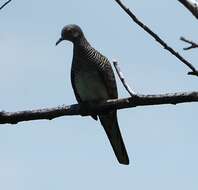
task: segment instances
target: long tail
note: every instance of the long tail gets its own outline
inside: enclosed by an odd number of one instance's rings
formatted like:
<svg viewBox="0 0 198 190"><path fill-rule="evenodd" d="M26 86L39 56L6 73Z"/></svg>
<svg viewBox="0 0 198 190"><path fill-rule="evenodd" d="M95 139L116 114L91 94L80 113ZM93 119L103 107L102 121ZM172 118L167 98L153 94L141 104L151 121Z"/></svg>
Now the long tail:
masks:
<svg viewBox="0 0 198 190"><path fill-rule="evenodd" d="M129 164L129 160L127 152L122 138L118 123L117 118L117 112L115 111L113 111L104 115L99 115L99 118L102 125L103 126L108 137L115 154L120 164L124 164L127 165Z"/></svg>

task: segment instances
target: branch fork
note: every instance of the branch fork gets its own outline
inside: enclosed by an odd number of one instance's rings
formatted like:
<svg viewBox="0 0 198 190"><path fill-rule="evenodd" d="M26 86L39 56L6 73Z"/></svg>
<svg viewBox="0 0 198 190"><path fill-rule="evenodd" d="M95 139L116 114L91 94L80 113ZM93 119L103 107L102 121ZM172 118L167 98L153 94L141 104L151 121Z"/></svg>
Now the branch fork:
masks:
<svg viewBox="0 0 198 190"><path fill-rule="evenodd" d="M115 0L120 7L125 11L132 20L144 30L151 36L163 47L178 59L184 64L192 70L192 71L187 74L198 76L198 72L194 66L188 61L184 58L176 51L163 40L154 32L147 26L141 21L140 21L132 11L123 4L121 0Z"/></svg>
<svg viewBox="0 0 198 190"><path fill-rule="evenodd" d="M198 48L198 43L192 42L194 41L189 40L184 37L181 37L180 40L185 42L191 45L182 49L187 50L189 50L194 48Z"/></svg>

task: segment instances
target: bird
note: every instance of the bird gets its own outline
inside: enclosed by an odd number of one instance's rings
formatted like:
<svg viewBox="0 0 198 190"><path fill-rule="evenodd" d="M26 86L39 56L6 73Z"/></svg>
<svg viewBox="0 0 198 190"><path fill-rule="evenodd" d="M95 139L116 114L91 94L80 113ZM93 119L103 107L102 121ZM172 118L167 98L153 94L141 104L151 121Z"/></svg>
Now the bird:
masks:
<svg viewBox="0 0 198 190"><path fill-rule="evenodd" d="M90 44L87 40L82 30L79 25L73 24L68 25L64 26L61 32L61 36L56 43L56 45L65 40L73 43L73 56L71 70L71 81L75 96L78 102L78 103L100 101L105 101L109 99L117 99L118 95L117 86L114 73L111 64L107 58L94 48ZM117 110L113 110L97 115L92 115L91 117L96 120L99 118L100 122L104 129L119 163L122 164L127 165L129 164L129 160L128 156L118 123L117 116Z"/></svg>

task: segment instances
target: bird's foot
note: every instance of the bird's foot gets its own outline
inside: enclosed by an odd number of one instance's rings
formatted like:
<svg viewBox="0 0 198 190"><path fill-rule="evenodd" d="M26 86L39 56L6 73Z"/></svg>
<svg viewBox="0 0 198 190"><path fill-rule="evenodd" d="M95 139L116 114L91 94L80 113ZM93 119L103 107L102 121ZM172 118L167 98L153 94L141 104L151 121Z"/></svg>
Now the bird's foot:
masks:
<svg viewBox="0 0 198 190"><path fill-rule="evenodd" d="M89 112L91 112L93 105L93 103L89 101L83 101L85 102L81 102L80 105L80 114L81 116L85 116L89 115Z"/></svg>
<svg viewBox="0 0 198 190"><path fill-rule="evenodd" d="M94 116L98 115L94 113L95 108L96 110L97 104L98 106L101 102L102 101L97 101L93 100L95 101L85 101L80 103L80 115L83 116L91 115L96 121L97 119L98 118Z"/></svg>

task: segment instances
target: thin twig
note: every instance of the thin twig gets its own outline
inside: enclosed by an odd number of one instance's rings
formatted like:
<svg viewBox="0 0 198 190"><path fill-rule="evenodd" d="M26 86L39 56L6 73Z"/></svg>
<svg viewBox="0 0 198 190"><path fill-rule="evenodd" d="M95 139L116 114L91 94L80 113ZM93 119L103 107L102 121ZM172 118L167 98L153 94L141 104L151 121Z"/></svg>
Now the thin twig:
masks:
<svg viewBox="0 0 198 190"><path fill-rule="evenodd" d="M196 0L177 0L186 7L198 20L198 1Z"/></svg>
<svg viewBox="0 0 198 190"><path fill-rule="evenodd" d="M130 96L134 96L135 94L135 93L130 87L125 80L124 76L119 66L117 60L116 62L114 59L113 64L120 79L123 85L127 91L130 95Z"/></svg>
<svg viewBox="0 0 198 190"><path fill-rule="evenodd" d="M185 59L177 52L167 44L155 33L147 26L143 23L132 13L130 9L125 6L120 0L115 0L124 11L129 15L131 19L143 29L149 34L159 43L164 47L164 49L168 50L171 54L178 58L178 59L192 70L192 72L188 72L189 75L193 75L198 76L198 72L194 66L189 62Z"/></svg>
<svg viewBox="0 0 198 190"><path fill-rule="evenodd" d="M3 4L0 8L0 10L4 8L4 7L8 4L13 0L9 0Z"/></svg>
<svg viewBox="0 0 198 190"><path fill-rule="evenodd" d="M192 44L188 47L182 48L185 50L189 50L194 48L198 48L198 43L196 43L187 39L183 37L182 37L179 39L189 44Z"/></svg>
<svg viewBox="0 0 198 190"><path fill-rule="evenodd" d="M15 112L3 112L5 111L0 112L0 124L15 124L19 122L25 121L45 119L50 120L59 117L69 115L67 116L76 115L81 115L85 116L98 114L105 113L106 111L118 109L130 108L140 106L147 106L156 105L171 104L175 105L181 103L194 102L198 102L198 90L197 92L193 92L173 93L169 94L151 95L137 95L128 98L120 99L109 100L103 103L85 104L76 104L68 106L61 106L53 108L40 109L36 110L30 110Z"/></svg>

